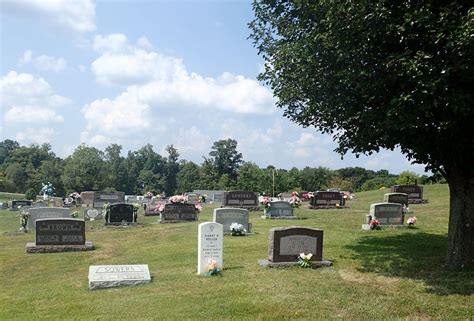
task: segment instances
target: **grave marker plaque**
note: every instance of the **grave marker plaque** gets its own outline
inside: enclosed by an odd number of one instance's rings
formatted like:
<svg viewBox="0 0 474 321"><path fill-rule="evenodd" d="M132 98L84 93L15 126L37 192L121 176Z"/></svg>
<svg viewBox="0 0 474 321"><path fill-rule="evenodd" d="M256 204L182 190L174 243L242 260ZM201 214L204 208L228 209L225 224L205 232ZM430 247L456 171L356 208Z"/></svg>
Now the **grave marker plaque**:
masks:
<svg viewBox="0 0 474 321"><path fill-rule="evenodd" d="M151 282L151 278L148 265L98 265L94 266L90 266L88 275L89 285L89 289L93 290L96 289L124 286L142 284Z"/></svg>
<svg viewBox="0 0 474 321"><path fill-rule="evenodd" d="M36 219L36 245L85 245L85 223L83 220L70 218L61 218L56 219Z"/></svg>

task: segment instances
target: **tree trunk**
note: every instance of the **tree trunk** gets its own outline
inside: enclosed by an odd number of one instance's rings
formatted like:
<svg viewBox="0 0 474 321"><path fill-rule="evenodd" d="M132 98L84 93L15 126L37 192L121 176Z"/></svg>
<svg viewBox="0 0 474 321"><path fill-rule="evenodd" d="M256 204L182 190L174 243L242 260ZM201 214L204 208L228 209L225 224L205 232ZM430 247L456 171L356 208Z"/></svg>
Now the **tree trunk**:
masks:
<svg viewBox="0 0 474 321"><path fill-rule="evenodd" d="M450 190L450 206L447 259L448 267L453 270L459 270L470 267L474 267L474 237L473 233L474 215L474 177L470 177L464 173L451 173L448 178Z"/></svg>

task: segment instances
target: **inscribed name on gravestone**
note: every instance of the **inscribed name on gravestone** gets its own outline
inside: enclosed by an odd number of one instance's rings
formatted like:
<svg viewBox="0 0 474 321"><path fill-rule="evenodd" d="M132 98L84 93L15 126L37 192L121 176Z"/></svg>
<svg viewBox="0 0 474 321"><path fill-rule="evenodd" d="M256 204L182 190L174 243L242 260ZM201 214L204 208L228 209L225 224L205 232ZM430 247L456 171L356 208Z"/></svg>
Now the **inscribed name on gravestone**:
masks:
<svg viewBox="0 0 474 321"><path fill-rule="evenodd" d="M268 260L271 262L296 262L300 253L313 254L311 261L322 261L323 237L323 230L310 228L296 227L291 227L289 228L277 228L271 229L269 234L268 255Z"/></svg>
<svg viewBox="0 0 474 321"><path fill-rule="evenodd" d="M337 206L335 205L343 206L345 205L345 201L343 196L340 192L334 191L318 191L314 193L314 197L311 200L311 206Z"/></svg>
<svg viewBox="0 0 474 321"><path fill-rule="evenodd" d="M98 191L94 193L94 198L93 207L96 208L102 208L106 203L111 204L123 203L125 202L124 197L124 192L108 192Z"/></svg>
<svg viewBox="0 0 474 321"><path fill-rule="evenodd" d="M255 192L247 191L233 191L229 192L224 192L224 198L223 203L224 207L248 207L250 208L255 207L259 207L257 194Z"/></svg>
<svg viewBox="0 0 474 321"><path fill-rule="evenodd" d="M404 193L408 194L409 201L410 200L419 200L423 199L423 188L422 186L414 185L395 185L391 187L391 192L396 193Z"/></svg>
<svg viewBox="0 0 474 321"><path fill-rule="evenodd" d="M290 203L286 201L275 201L270 203L269 202L269 206L265 211L265 213L266 217L271 218L296 218L294 215L294 209L292 208Z"/></svg>
<svg viewBox="0 0 474 321"><path fill-rule="evenodd" d="M83 220L70 218L65 218L61 219L36 219L36 245L85 245L85 223Z"/></svg>
<svg viewBox="0 0 474 321"><path fill-rule="evenodd" d="M389 203L397 203L408 206L408 194L404 193L386 193L385 192L383 201Z"/></svg>
<svg viewBox="0 0 474 321"><path fill-rule="evenodd" d="M246 232L250 232L249 217L249 212L247 209L233 208L215 208L213 214L213 222L219 223L223 225L223 230L225 234L231 234L230 225L233 223L237 223L242 225L246 231Z"/></svg>
<svg viewBox="0 0 474 321"><path fill-rule="evenodd" d="M136 223L136 217L134 211L134 206L131 204L120 203L122 204L115 204L109 205L109 212L108 216L107 221L106 223L111 224L132 223Z"/></svg>
<svg viewBox="0 0 474 321"><path fill-rule="evenodd" d="M198 221L198 214L196 208L194 204L172 203L166 203L163 211L160 215L160 222L163 223L169 222L192 221Z"/></svg>
<svg viewBox="0 0 474 321"><path fill-rule="evenodd" d="M55 207L39 207L37 208L29 208L28 211L29 215L28 222L28 228L32 230L36 229L36 220L40 219L49 218L70 218L71 213L69 208Z"/></svg>
<svg viewBox="0 0 474 321"><path fill-rule="evenodd" d="M98 265L94 266L90 266L88 275L89 285L89 289L93 290L94 289L106 288L142 284L151 282L151 278L148 265Z"/></svg>
<svg viewBox="0 0 474 321"><path fill-rule="evenodd" d="M223 269L223 225L218 223L208 222L199 224L198 231L198 265L197 269L199 274L204 274L207 272L207 268L209 260L215 260L219 269Z"/></svg>
<svg viewBox="0 0 474 321"><path fill-rule="evenodd" d="M370 212L369 214L371 218L375 218L379 221L381 225L403 225L403 220L402 205L397 203L376 203L370 205Z"/></svg>

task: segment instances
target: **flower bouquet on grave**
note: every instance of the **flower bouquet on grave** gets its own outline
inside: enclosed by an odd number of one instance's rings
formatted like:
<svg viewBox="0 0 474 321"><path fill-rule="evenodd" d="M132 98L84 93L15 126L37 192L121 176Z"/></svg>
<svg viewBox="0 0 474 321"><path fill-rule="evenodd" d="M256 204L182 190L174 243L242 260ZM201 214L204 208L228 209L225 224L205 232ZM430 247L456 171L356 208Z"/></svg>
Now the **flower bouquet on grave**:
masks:
<svg viewBox="0 0 474 321"><path fill-rule="evenodd" d="M144 197L150 199L154 196L152 192L150 191L149 191L145 193Z"/></svg>
<svg viewBox="0 0 474 321"><path fill-rule="evenodd" d="M213 259L209 259L208 261L207 268L206 276L216 276L221 275L221 269L219 268L218 267L217 261Z"/></svg>
<svg viewBox="0 0 474 321"><path fill-rule="evenodd" d="M372 219L369 224L370 229L373 230L379 230L381 229L380 222L380 221L376 219Z"/></svg>
<svg viewBox="0 0 474 321"><path fill-rule="evenodd" d="M301 204L301 199L299 198L297 193L296 192L292 192L297 194L292 195L292 196L289 201L290 205L294 208L298 208Z"/></svg>
<svg viewBox="0 0 474 321"><path fill-rule="evenodd" d="M265 196L264 196L261 201L261 203L264 207L264 209L268 209L270 207L271 199L269 197Z"/></svg>
<svg viewBox="0 0 474 321"><path fill-rule="evenodd" d="M153 210L154 212L158 212L162 213L163 212L165 208L165 204L161 203L157 203L159 204L156 204L154 209Z"/></svg>
<svg viewBox="0 0 474 321"><path fill-rule="evenodd" d="M409 228L414 228L416 223L417 219L416 217L410 217L409 219L408 217L407 223Z"/></svg>
<svg viewBox="0 0 474 321"><path fill-rule="evenodd" d="M312 253L305 254L304 252L299 254L297 263L300 267L304 268L308 268L312 267L311 259L313 255Z"/></svg>
<svg viewBox="0 0 474 321"><path fill-rule="evenodd" d="M30 216L28 212L23 210L20 216L20 222L21 226L20 231L24 231L26 233L28 230L27 226L28 220Z"/></svg>
<svg viewBox="0 0 474 321"><path fill-rule="evenodd" d="M187 203L188 199L187 200L187 196L183 195L175 195L169 198L169 202L176 204L177 203L183 203L181 204Z"/></svg>
<svg viewBox="0 0 474 321"><path fill-rule="evenodd" d="M246 230L242 224L238 223L233 223L230 225L231 235L236 236L241 236L245 234L246 232Z"/></svg>
<svg viewBox="0 0 474 321"><path fill-rule="evenodd" d="M193 204L195 205L195 209L197 213L200 213L202 210L202 205L198 203L197 204Z"/></svg>

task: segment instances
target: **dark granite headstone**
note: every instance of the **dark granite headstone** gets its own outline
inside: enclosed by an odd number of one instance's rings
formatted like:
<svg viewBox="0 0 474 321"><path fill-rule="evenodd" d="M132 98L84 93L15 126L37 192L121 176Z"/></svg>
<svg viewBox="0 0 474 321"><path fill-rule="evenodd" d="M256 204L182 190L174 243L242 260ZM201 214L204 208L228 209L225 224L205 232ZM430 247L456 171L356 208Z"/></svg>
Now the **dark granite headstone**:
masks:
<svg viewBox="0 0 474 321"><path fill-rule="evenodd" d="M294 211L289 202L285 201L273 201L275 202L270 202L269 206L270 207L265 210L265 217L270 218L296 218L294 215Z"/></svg>
<svg viewBox="0 0 474 321"><path fill-rule="evenodd" d="M83 220L70 218L59 218L57 219L40 219L36 220L36 245L85 245L85 223Z"/></svg>
<svg viewBox="0 0 474 321"><path fill-rule="evenodd" d="M190 221L198 221L198 213L194 204L174 203L166 203L163 211L160 215L160 223L168 223Z"/></svg>
<svg viewBox="0 0 474 321"><path fill-rule="evenodd" d="M233 191L229 192L225 192L223 199L223 207L232 207L252 209L259 209L258 197L256 193L251 191Z"/></svg>
<svg viewBox="0 0 474 321"><path fill-rule="evenodd" d="M345 205L345 201L342 193L337 191L319 191L315 192L310 204L313 207L330 207L343 206Z"/></svg>
<svg viewBox="0 0 474 321"><path fill-rule="evenodd" d="M385 195L384 193L384 197L383 201L385 202L392 203L397 203L408 206L408 194L404 193L386 193Z"/></svg>
<svg viewBox="0 0 474 321"><path fill-rule="evenodd" d="M313 254L311 261L322 261L323 237L323 230L310 228L296 227L292 227L288 228L274 228L269 231L268 258L269 262L296 262L300 253Z"/></svg>
<svg viewBox="0 0 474 321"><path fill-rule="evenodd" d="M404 193L408 194L408 199L409 203L418 203L422 202L423 198L423 188L422 186L411 184L413 185L396 185L392 186L390 191L393 193Z"/></svg>
<svg viewBox="0 0 474 321"><path fill-rule="evenodd" d="M32 201L30 200L14 200L10 202L12 203L11 204L10 209L11 211L15 211L22 207L31 206L32 206Z"/></svg>
<svg viewBox="0 0 474 321"><path fill-rule="evenodd" d="M109 212L108 219L106 223L109 224L136 223L136 216L134 210L134 206L130 204L120 203L118 204L111 204L109 207Z"/></svg>

